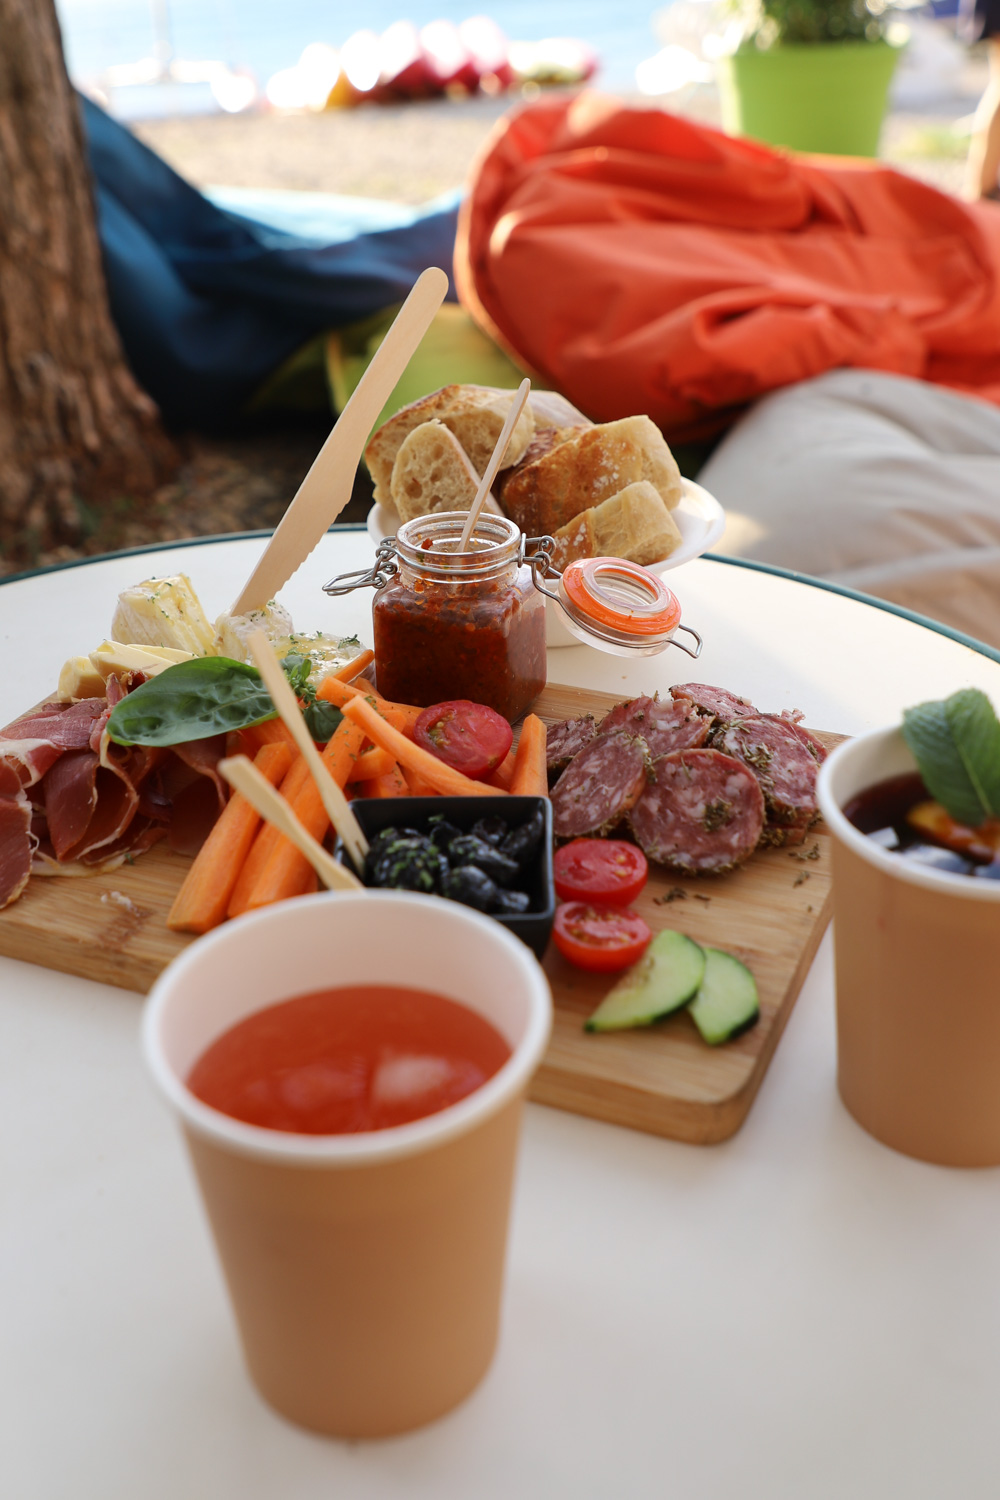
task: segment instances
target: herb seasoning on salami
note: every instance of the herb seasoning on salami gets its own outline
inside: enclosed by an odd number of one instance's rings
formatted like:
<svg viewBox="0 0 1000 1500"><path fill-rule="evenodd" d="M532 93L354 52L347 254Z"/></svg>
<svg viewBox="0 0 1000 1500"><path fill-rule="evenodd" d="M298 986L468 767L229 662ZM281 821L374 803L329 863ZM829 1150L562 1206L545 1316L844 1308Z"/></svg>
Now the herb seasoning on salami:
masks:
<svg viewBox="0 0 1000 1500"><path fill-rule="evenodd" d="M727 723L737 719L756 716L758 712L751 702L726 690L706 684L687 683L671 687L671 695L675 700L689 702L700 712L712 719Z"/></svg>
<svg viewBox="0 0 1000 1500"><path fill-rule="evenodd" d="M619 823L638 800L646 784L647 751L643 741L621 730L597 737L573 759L552 790L551 799L554 834L559 840L607 833Z"/></svg>
<svg viewBox="0 0 1000 1500"><path fill-rule="evenodd" d="M601 723L599 732L603 734L613 729L623 729L642 738L652 759L676 750L697 747L706 741L711 725L710 719L699 713L690 701L661 700L643 696L618 705L609 712Z"/></svg>
<svg viewBox="0 0 1000 1500"><path fill-rule="evenodd" d="M713 741L719 749L745 764L759 780L767 808L766 843L793 844L802 842L808 829L818 818L816 791L817 761L816 753L795 724L776 716L759 716L739 720L725 728Z"/></svg>
<svg viewBox="0 0 1000 1500"><path fill-rule="evenodd" d="M579 717L563 721L548 727L546 745L546 763L550 777L564 770L575 756L590 743L596 733L595 717L589 713Z"/></svg>
<svg viewBox="0 0 1000 1500"><path fill-rule="evenodd" d="M685 874L722 873L747 861L758 844L764 825L764 798L758 781L746 765L717 750L698 748L668 753L654 762L652 779L629 815L629 824L638 844L650 859Z"/></svg>

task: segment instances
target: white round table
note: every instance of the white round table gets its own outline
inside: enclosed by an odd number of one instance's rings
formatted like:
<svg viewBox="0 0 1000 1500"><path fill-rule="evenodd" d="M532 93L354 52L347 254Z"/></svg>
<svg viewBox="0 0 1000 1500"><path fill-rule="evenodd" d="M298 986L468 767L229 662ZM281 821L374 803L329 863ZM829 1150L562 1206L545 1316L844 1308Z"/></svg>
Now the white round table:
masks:
<svg viewBox="0 0 1000 1500"><path fill-rule="evenodd" d="M245 1375L215 1255L177 1131L149 1084L138 1053L138 996L10 960L0 960L0 1483L11 1500L329 1500L497 1500L602 1497L751 1500L996 1500L1000 1485L995 1419L1000 1403L1000 1177L996 1171L949 1171L908 1160L875 1143L849 1117L836 1094L832 962L826 937L744 1129L720 1147L684 1146L533 1105L527 1112L512 1231L502 1341L488 1378L461 1408L431 1428L392 1441L348 1445L295 1430L264 1406ZM627 695L693 679L727 686L769 710L800 707L813 727L850 733L895 719L904 706L975 683L1000 704L1000 658L889 610L786 576L703 558L672 576L688 622L706 638L698 664L676 651L633 664L580 647L550 652L549 679ZM2 584L0 623L6 720L52 691L64 658L93 649L108 632L117 590L151 575L187 571L211 616L228 607L261 550L256 537L122 555ZM370 639L370 592L328 602L318 587L333 574L368 565L372 548L362 530L331 531L281 595L300 629L331 628Z"/></svg>

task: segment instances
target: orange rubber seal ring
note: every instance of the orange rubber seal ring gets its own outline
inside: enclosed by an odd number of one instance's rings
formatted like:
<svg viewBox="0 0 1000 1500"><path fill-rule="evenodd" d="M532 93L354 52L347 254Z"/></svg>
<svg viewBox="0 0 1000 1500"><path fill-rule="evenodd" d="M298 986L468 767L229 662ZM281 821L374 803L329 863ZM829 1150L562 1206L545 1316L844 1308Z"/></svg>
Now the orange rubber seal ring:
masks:
<svg viewBox="0 0 1000 1500"><path fill-rule="evenodd" d="M568 599L583 618L630 635L649 636L671 634L681 622L681 608L679 602L658 576L639 566L617 558L599 557L571 562L563 571L562 584ZM632 609L613 596L601 582L601 574L612 574L637 591L649 602Z"/></svg>

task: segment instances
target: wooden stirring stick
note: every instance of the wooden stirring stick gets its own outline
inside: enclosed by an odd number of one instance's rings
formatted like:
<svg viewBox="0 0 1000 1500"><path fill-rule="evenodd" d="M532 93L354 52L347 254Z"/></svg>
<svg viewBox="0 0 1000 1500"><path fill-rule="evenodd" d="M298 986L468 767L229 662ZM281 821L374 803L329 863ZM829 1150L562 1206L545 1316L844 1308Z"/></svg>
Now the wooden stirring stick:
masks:
<svg viewBox="0 0 1000 1500"><path fill-rule="evenodd" d="M493 482L504 456L514 427L521 413L530 391L530 380L526 377L521 383L515 395L509 412L481 481L464 526L458 548L459 553L465 552Z"/></svg>
<svg viewBox="0 0 1000 1500"><path fill-rule="evenodd" d="M368 850L368 842L342 791L324 765L301 714L293 692L265 633L261 630L256 630L247 637L250 651L277 710L300 750L315 781L325 810L356 866L360 869Z"/></svg>
<svg viewBox="0 0 1000 1500"><path fill-rule="evenodd" d="M296 846L313 867L329 889L364 890L363 886L350 870L338 862L308 833L285 800L245 755L239 755L220 760L218 770L251 805L262 818L271 823Z"/></svg>

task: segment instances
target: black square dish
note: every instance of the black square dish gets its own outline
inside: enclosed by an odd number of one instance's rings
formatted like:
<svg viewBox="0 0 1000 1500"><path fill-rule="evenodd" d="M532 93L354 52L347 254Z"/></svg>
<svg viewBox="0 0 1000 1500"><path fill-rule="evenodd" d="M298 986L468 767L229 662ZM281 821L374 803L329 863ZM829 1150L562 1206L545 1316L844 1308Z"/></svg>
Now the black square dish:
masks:
<svg viewBox="0 0 1000 1500"><path fill-rule="evenodd" d="M412 828L425 835L431 831L430 817L441 816L465 833L482 818L500 816L512 829L525 823L541 806L544 818L544 831L541 848L525 871L518 887L529 894L530 904L526 912L512 915L488 914L520 938L541 958L547 946L555 913L555 895L553 874L551 809L548 797L477 795L356 799L350 805L369 842L384 829L393 826ZM354 866L338 838L334 856L353 870Z"/></svg>

